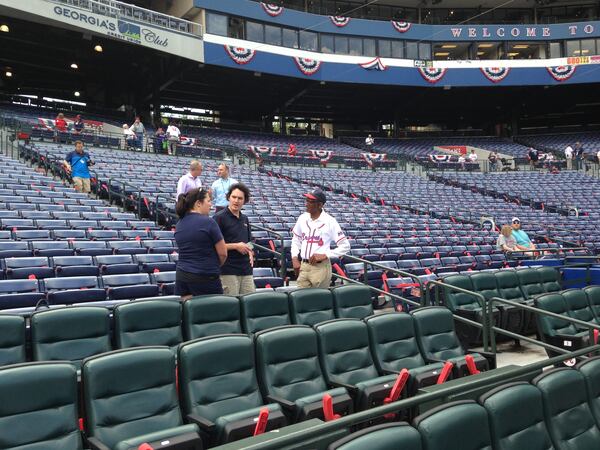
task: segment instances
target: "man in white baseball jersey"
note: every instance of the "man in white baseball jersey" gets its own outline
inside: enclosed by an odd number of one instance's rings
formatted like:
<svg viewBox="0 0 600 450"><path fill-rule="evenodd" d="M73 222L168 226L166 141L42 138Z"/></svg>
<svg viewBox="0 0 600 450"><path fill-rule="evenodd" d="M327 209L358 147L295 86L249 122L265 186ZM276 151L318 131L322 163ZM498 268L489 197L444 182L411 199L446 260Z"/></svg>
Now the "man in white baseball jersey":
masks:
<svg viewBox="0 0 600 450"><path fill-rule="evenodd" d="M330 257L339 257L347 253L350 249L349 242L337 221L322 209L326 199L325 193L320 189L316 189L304 195L306 199L306 212L299 217L293 229L293 233L291 250L293 267L297 277L297 287L302 288L326 288L330 285L332 273ZM336 245L336 249L331 249L332 242Z"/></svg>

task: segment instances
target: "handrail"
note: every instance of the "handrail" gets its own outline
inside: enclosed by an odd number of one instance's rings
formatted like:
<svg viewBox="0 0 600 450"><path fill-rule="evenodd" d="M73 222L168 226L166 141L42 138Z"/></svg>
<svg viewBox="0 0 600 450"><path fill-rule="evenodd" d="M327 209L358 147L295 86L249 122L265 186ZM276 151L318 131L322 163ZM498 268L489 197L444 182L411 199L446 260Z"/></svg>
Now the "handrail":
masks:
<svg viewBox="0 0 600 450"><path fill-rule="evenodd" d="M571 247L567 248L540 248L529 250L507 251L506 254L507 258L511 257L515 254L519 255L523 255L527 253L562 253L582 250L589 251L589 249L585 247Z"/></svg>
<svg viewBox="0 0 600 450"><path fill-rule="evenodd" d="M422 394L363 411L358 412L319 425L306 430L279 437L265 442L258 442L245 446L244 450L275 450L301 443L309 436L322 435L360 423L363 423L390 413L408 409L418 405L423 404L465 392L473 391L484 388L489 385L494 385L501 382L506 377L506 373L498 373L483 377L473 376L472 381L447 387L442 387L434 392ZM533 363L513 369L510 373L512 379L539 371L546 367L561 363L565 360L564 354L555 357ZM600 350L600 345L594 345L567 354L572 358L577 358Z"/></svg>
<svg viewBox="0 0 600 450"><path fill-rule="evenodd" d="M259 248L273 253L275 256L280 258L280 274L281 278L285 279L287 274L287 268L285 254L284 238L282 234L278 233L275 231L255 224L251 224L251 229L255 229L269 233L275 236L280 242L280 252L275 251L259 245L255 244Z"/></svg>
<svg viewBox="0 0 600 450"><path fill-rule="evenodd" d="M59 3L71 5L91 12L109 17L123 18L130 19L162 28L167 30L179 32L186 32L201 37L203 33L201 24L193 22L187 20L134 5L125 3L115 0L48 0L54 3ZM133 10L143 13L141 17L134 17ZM169 26L174 25L181 24L185 25L185 31L178 27ZM167 25L159 21L155 21L156 17L167 21ZM144 20L143 15L149 16L150 20ZM131 14L127 14L128 10L132 12Z"/></svg>

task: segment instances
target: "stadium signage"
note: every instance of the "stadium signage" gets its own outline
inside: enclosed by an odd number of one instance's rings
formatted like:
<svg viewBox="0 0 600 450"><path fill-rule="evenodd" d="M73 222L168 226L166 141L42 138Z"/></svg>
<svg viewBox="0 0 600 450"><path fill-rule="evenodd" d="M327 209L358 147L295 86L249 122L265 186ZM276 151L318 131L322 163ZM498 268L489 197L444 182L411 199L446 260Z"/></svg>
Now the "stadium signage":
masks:
<svg viewBox="0 0 600 450"><path fill-rule="evenodd" d="M546 26L515 26L511 27L497 26L480 26L476 27L451 27L450 30L454 38L484 39L487 38L505 38L509 36L516 38L522 37L525 38L553 38L552 34L553 28ZM574 37L585 35L590 35L594 33L595 29L593 24L589 23L582 25L566 25L568 35Z"/></svg>
<svg viewBox="0 0 600 450"><path fill-rule="evenodd" d="M114 21L105 19L100 16L96 16L85 12L81 12L68 8L64 8L60 6L54 6L54 12L55 14L77 22L81 22L84 24L106 29L108 31L116 33L117 27Z"/></svg>

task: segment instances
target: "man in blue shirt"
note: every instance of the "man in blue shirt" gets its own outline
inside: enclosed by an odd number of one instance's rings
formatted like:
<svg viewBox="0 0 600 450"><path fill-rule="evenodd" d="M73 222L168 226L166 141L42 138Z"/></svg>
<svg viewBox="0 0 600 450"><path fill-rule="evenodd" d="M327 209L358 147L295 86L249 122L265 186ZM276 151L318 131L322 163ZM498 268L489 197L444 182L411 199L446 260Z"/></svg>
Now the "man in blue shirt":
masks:
<svg viewBox="0 0 600 450"><path fill-rule="evenodd" d="M213 199L215 205L216 213L228 207L229 203L227 198L227 194L231 186L238 183L238 181L229 177L229 167L223 163L218 166L217 174L219 178L213 182L211 187Z"/></svg>
<svg viewBox="0 0 600 450"><path fill-rule="evenodd" d="M89 193L91 190L89 166L94 165L94 162L88 153L84 151L82 141L75 141L75 151L70 152L63 161L63 165L66 171L71 174L75 190L80 192Z"/></svg>
<svg viewBox="0 0 600 450"><path fill-rule="evenodd" d="M536 248L535 244L532 243L529 237L526 232L521 229L521 220L517 217L512 217L512 235L516 242L516 247L520 250L535 250ZM534 253L528 251L527 256L534 256Z"/></svg>

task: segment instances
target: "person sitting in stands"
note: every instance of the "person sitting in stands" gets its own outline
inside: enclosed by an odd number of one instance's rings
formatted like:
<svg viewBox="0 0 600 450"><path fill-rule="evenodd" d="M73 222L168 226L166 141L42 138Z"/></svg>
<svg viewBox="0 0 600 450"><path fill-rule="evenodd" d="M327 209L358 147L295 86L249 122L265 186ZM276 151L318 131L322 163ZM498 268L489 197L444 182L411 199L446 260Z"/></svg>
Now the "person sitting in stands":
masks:
<svg viewBox="0 0 600 450"><path fill-rule="evenodd" d="M506 224L502 226L502 227L499 235L497 241L496 245L497 249L506 252L513 252L518 250L515 238L512 235L512 229L511 225Z"/></svg>
<svg viewBox="0 0 600 450"><path fill-rule="evenodd" d="M536 248L535 244L531 240L525 231L521 230L521 220L517 217L513 217L511 223L512 221L512 235L516 241L516 245L518 250L535 250ZM526 255L534 256L535 254L532 252L528 252Z"/></svg>

